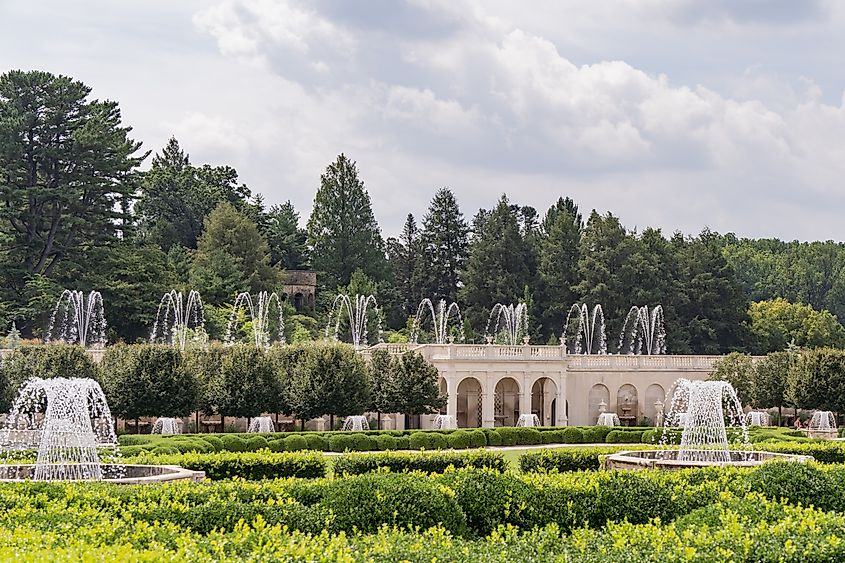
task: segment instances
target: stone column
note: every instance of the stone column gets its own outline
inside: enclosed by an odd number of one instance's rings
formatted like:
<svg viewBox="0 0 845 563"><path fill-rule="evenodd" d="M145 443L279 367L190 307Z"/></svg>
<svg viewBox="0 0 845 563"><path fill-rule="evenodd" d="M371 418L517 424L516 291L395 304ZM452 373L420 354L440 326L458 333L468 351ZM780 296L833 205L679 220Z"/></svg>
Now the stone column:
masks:
<svg viewBox="0 0 845 563"><path fill-rule="evenodd" d="M557 388L556 417L555 426L568 426L568 418L566 415L566 404L567 394L566 390L567 376L566 372L562 370L556 382Z"/></svg>
<svg viewBox="0 0 845 563"><path fill-rule="evenodd" d="M485 380L485 384L482 388L482 426L486 428L493 428L495 425L495 410L494 403L496 380L496 376L488 376Z"/></svg>
<svg viewBox="0 0 845 563"><path fill-rule="evenodd" d="M458 395L457 390L459 377L457 375L449 373L451 374L443 374L447 384L447 391L448 395L447 404L447 415L452 416L455 421L457 421L457 409Z"/></svg>
<svg viewBox="0 0 845 563"><path fill-rule="evenodd" d="M523 373L522 380L520 383L520 389L521 393L520 398L520 415L531 414L532 411L531 406L532 399L531 388L531 384L532 374L527 372Z"/></svg>

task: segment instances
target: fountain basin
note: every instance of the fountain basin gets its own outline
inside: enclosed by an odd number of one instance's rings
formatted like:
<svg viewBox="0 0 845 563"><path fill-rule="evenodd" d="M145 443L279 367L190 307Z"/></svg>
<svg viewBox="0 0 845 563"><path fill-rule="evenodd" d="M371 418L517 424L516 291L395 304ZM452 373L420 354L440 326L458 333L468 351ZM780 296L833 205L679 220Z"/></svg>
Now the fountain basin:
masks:
<svg viewBox="0 0 845 563"><path fill-rule="evenodd" d="M769 461L775 460L805 462L814 461L813 456L770 452L733 450L729 450L730 461L706 461L678 460L680 450L642 450L638 451L624 451L609 455L605 459L603 465L605 469L621 469L625 470L644 469L674 470L699 467L722 466L749 467L757 466ZM694 450L702 453L712 453L712 450Z"/></svg>
<svg viewBox="0 0 845 563"><path fill-rule="evenodd" d="M123 484L149 484L174 481L202 481L205 477L205 472L186 469L177 466L163 465L135 465L101 464L103 478L100 482ZM35 464L9 464L0 466L0 482L13 482L32 481L35 471Z"/></svg>

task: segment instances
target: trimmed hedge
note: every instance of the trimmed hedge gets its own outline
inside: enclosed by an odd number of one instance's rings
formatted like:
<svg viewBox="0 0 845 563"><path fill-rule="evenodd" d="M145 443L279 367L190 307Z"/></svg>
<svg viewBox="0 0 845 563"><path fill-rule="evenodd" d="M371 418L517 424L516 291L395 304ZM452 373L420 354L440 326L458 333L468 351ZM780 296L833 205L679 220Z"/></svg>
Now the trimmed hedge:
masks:
<svg viewBox="0 0 845 563"><path fill-rule="evenodd" d="M526 453L519 457L519 465L522 473L539 473L556 471L561 472L595 470L601 468L601 457L618 451L636 449L629 446L605 447L558 448Z"/></svg>
<svg viewBox="0 0 845 563"><path fill-rule="evenodd" d="M230 452L220 452L209 454L192 453L180 454L174 451L162 452L166 454L153 457L146 455L127 459L126 463L150 463L160 465L177 465L188 469L205 471L206 477L213 480L228 479L236 477L248 480L272 479L287 477L312 478L325 477L328 463L324 455L317 453L310 453ZM166 448L164 445L157 448Z"/></svg>
<svg viewBox="0 0 845 563"><path fill-rule="evenodd" d="M333 468L335 475L356 475L380 470L386 468L393 472L408 472L417 471L427 473L441 473L450 468L486 468L501 472L506 471L508 465L502 454L482 450L474 452L461 452L411 453L396 452L376 454L346 454L335 459Z"/></svg>

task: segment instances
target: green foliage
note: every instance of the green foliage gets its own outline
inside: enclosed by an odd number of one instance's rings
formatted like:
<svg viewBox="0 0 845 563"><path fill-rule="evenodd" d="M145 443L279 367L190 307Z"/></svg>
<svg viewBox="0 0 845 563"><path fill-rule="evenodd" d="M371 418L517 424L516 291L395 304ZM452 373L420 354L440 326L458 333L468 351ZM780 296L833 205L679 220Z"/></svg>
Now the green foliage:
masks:
<svg viewBox="0 0 845 563"><path fill-rule="evenodd" d="M439 381L439 374L436 367L426 361L421 354L410 351L395 359L394 396L393 407L399 412L412 415L434 413L446 405L446 397L440 394Z"/></svg>
<svg viewBox="0 0 845 563"><path fill-rule="evenodd" d="M501 454L486 451L462 452L411 453L397 452L373 454L346 454L335 459L334 464L335 475L358 474L377 471L383 468L387 468L393 472L409 472L442 473L451 468L488 468L496 471L503 472L507 469L507 463Z"/></svg>
<svg viewBox="0 0 845 563"><path fill-rule="evenodd" d="M789 344L805 348L831 347L840 348L845 347L845 330L836 317L826 310L816 311L812 306L789 302L781 297L770 301L760 301L752 303L748 313L751 319L751 330L756 341L755 352L759 354L785 350Z"/></svg>
<svg viewBox="0 0 845 563"><path fill-rule="evenodd" d="M644 431L642 430L612 430L607 435L604 442L611 443L638 443L642 442Z"/></svg>
<svg viewBox="0 0 845 563"><path fill-rule="evenodd" d="M427 431L425 432L415 432L410 435L409 440L409 448L413 450L429 450L446 449L448 445L447 441L443 434Z"/></svg>
<svg viewBox="0 0 845 563"><path fill-rule="evenodd" d="M289 270L299 270L308 269L310 259L307 244L307 232L299 227L299 214L288 200L284 204L272 206L267 214L264 232L267 239L270 251L272 265L278 265Z"/></svg>
<svg viewBox="0 0 845 563"><path fill-rule="evenodd" d="M466 449L472 446L469 432L462 430L456 430L446 436L448 447L454 449Z"/></svg>
<svg viewBox="0 0 845 563"><path fill-rule="evenodd" d="M370 198L358 176L355 163L341 153L321 177L321 184L315 196L313 209L307 225L308 243L313 251L312 261L314 269L321 272L320 283L330 290L349 284L353 272L360 267L370 279L379 280L384 277L384 245L379 228L372 211Z"/></svg>
<svg viewBox="0 0 845 563"><path fill-rule="evenodd" d="M754 382L757 374L750 355L733 352L715 362L713 371L710 377L713 380L728 381L733 387L738 397L743 405L755 405Z"/></svg>
<svg viewBox="0 0 845 563"><path fill-rule="evenodd" d="M301 435L295 435L284 438L284 449L287 451L297 451L302 450L309 449L308 443L305 437Z"/></svg>
<svg viewBox="0 0 845 563"><path fill-rule="evenodd" d="M595 447L591 448L565 448L547 449L536 452L531 452L524 454L519 457L520 468L523 473L562 472L574 471L595 470L599 469L601 465L601 457L619 451L624 448L616 447Z"/></svg>
<svg viewBox="0 0 845 563"><path fill-rule="evenodd" d="M371 386L367 367L364 361L351 346L334 343L330 344L316 343L308 347L301 361L297 362L291 373L288 397L291 411L297 418L308 419L327 414L339 416L359 415L364 412L370 403Z"/></svg>
<svg viewBox="0 0 845 563"><path fill-rule="evenodd" d="M282 392L280 379L269 358L263 351L252 346L242 345L235 345L223 356L218 375L211 380L208 389L208 402L215 407L215 411L227 416L246 417L256 417L265 412L277 412L284 409L284 405L280 403Z"/></svg>
<svg viewBox="0 0 845 563"><path fill-rule="evenodd" d="M237 477L248 480L272 479L288 477L309 478L325 477L327 469L327 460L322 454L305 452L287 453L249 452L231 452L201 453L190 453L154 457L144 456L130 460L134 463L147 463L174 465L193 470L204 471L207 478L214 480L227 479Z"/></svg>
<svg viewBox="0 0 845 563"><path fill-rule="evenodd" d="M604 443L607 435L614 428L606 426L591 426L583 429L584 443L592 444L599 443Z"/></svg>
<svg viewBox="0 0 845 563"><path fill-rule="evenodd" d="M794 403L800 407L805 408L827 410L838 412L845 412L845 351L825 348L802 352L800 359L790 373L789 388L788 392Z"/></svg>
<svg viewBox="0 0 845 563"><path fill-rule="evenodd" d="M71 377L90 378L100 382L100 373L90 356L81 346L61 344L49 344L51 345L22 346L14 350L12 354L0 360L0 410L4 412L8 410L21 384L32 376L46 379L56 377Z"/></svg>
<svg viewBox="0 0 845 563"><path fill-rule="evenodd" d="M441 188L435 194L423 219L420 241L423 248L424 270L424 285L421 295L430 297L435 304L439 299L444 299L448 302L457 302L460 274L466 265L469 228L459 207L453 192L447 188Z"/></svg>
<svg viewBox="0 0 845 563"><path fill-rule="evenodd" d="M112 412L125 419L135 419L145 416L157 416L182 417L190 414L198 405L199 383L193 371L182 369L180 352L176 348L160 345L115 345L107 349L101 364L105 392Z"/></svg>
<svg viewBox="0 0 845 563"><path fill-rule="evenodd" d="M541 301L544 305L541 315L546 334L559 334L562 330L569 307L576 301L576 296L572 289L577 283L579 252L578 244L584 228L582 217L575 202L569 198L558 198L557 202L550 207L541 223L541 231L544 235L540 240L538 269L541 295Z"/></svg>

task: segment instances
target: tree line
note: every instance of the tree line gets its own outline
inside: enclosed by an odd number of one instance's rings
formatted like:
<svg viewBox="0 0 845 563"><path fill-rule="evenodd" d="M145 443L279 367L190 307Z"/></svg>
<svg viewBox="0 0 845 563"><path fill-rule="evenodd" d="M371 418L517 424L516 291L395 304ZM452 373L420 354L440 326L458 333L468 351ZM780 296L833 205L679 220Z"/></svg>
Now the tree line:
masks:
<svg viewBox="0 0 845 563"><path fill-rule="evenodd" d="M544 213L502 195L493 207L465 216L452 189L438 188L424 213L408 213L400 235L385 239L373 212L369 194L353 159L341 153L319 177L312 211L302 227L299 213L290 202L266 207L261 195L242 183L233 167L196 164L174 137L151 158L123 123L118 103L91 99L89 86L71 78L38 71L11 71L0 76L0 323L8 328L14 321L24 337L41 337L60 288L99 289L105 298L110 341L145 341L161 295L172 288L196 288L203 294L210 337L221 339L234 295L242 291L281 290L284 269L312 269L318 271L319 295L314 309L298 315L288 307L288 340L299 341L318 338L336 292L373 293L379 301L388 339L407 338L409 321L422 297L460 303L469 339L479 341L494 303L527 303L533 343L557 343L572 303L602 304L606 316L609 349L613 353L624 317L632 305L664 306L669 353L770 352L793 344L806 347L845 345L845 331L837 318L845 312L845 245L832 242L807 243L743 239L706 230L696 235L626 228L613 213L583 213L571 198L561 197ZM139 167L150 157L150 169Z"/></svg>
<svg viewBox="0 0 845 563"><path fill-rule="evenodd" d="M142 344L110 346L101 361L98 365L82 347L71 345L48 345L22 346L0 363L0 412L8 411L20 385L29 377L51 378L68 374L95 379L101 384L113 415L126 420L148 417L185 417L195 411L225 417L255 417L265 413L282 413L304 421L325 415L342 417L367 412L418 415L436 412L445 405L446 398L440 394L438 370L415 352L393 357L383 350L375 350L368 362L350 346L342 343L310 343L265 349L247 345L223 346L218 345L181 351L171 346Z"/></svg>

